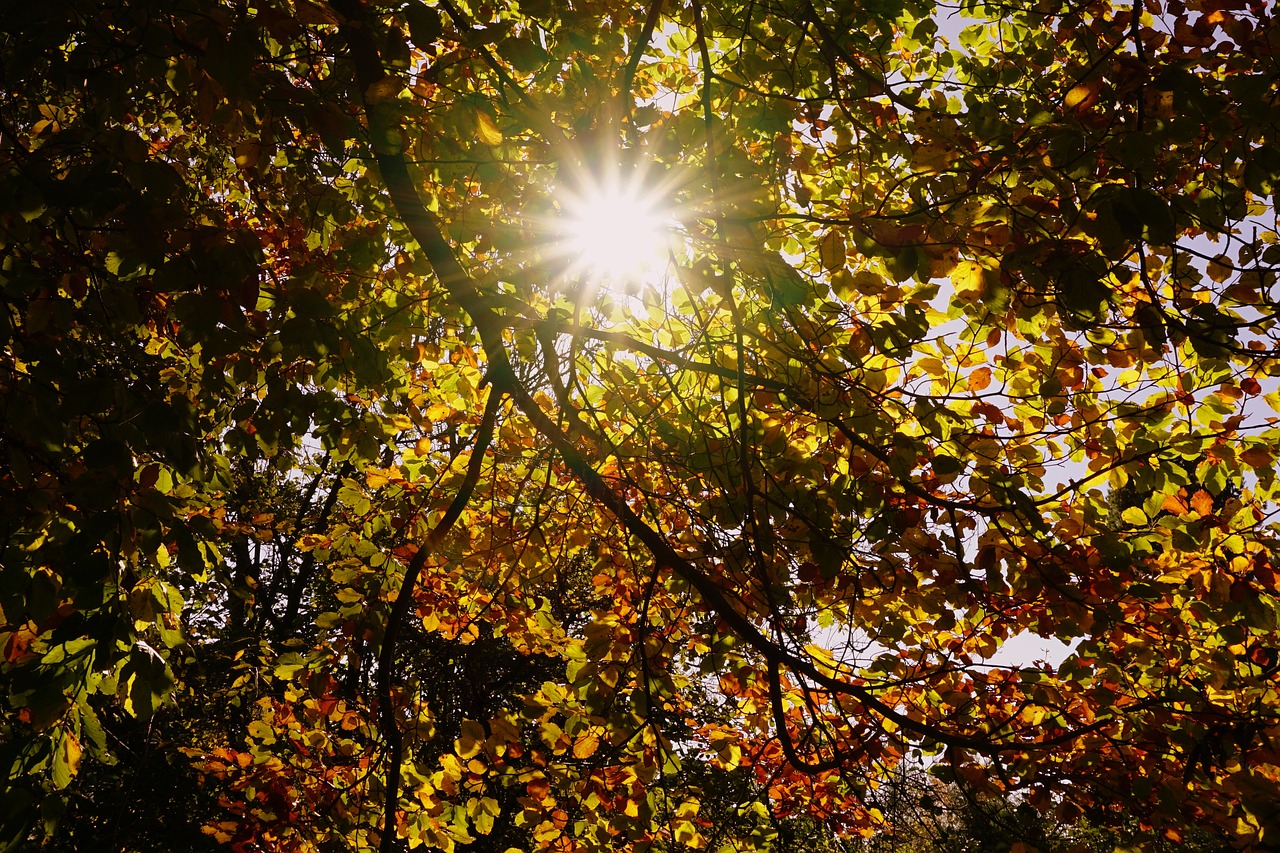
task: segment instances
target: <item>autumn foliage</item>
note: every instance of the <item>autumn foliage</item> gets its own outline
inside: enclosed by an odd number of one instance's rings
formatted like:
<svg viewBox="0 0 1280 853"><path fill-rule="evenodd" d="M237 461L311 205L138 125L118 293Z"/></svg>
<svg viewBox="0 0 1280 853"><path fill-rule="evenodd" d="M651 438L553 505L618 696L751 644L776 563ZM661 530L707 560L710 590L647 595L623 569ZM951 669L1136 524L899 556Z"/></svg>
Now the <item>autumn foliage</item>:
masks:
<svg viewBox="0 0 1280 853"><path fill-rule="evenodd" d="M765 0L650 1L51 0L6 4L0 18L0 697L0 849L462 850L819 850L893 832L892 779L926 766L936 783L1072 826L1110 827L1125 844L1179 844L1192 837L1246 850L1280 846L1280 572L1275 565L1280 386L1275 189L1280 181L1280 25L1266 0L972 2ZM627 185L659 212L664 252L643 276L601 276L564 198ZM1057 640L1059 659L1029 660L1026 639Z"/></svg>

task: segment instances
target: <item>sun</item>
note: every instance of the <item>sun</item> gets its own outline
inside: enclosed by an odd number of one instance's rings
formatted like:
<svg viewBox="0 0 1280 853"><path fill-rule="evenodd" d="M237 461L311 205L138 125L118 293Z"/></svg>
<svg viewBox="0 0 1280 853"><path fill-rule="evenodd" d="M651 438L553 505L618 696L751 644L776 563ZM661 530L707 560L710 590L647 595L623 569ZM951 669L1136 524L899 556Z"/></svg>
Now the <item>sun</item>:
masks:
<svg viewBox="0 0 1280 853"><path fill-rule="evenodd" d="M562 197L559 250L566 263L566 277L586 279L594 289L625 289L649 283L662 276L670 260L674 221L664 202L662 190L646 184L644 172L638 170L627 176L614 172L601 176L588 176Z"/></svg>

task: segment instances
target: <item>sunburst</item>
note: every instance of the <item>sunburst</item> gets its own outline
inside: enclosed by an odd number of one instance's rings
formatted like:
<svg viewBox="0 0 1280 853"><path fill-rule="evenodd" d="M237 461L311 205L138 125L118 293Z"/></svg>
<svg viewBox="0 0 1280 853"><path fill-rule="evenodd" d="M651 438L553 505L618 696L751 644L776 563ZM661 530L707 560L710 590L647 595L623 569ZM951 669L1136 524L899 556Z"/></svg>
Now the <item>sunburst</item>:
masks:
<svg viewBox="0 0 1280 853"><path fill-rule="evenodd" d="M561 194L557 253L564 259L566 280L583 280L592 291L607 290L624 292L653 283L662 278L670 262L677 224L669 203L670 188L652 180L644 168L625 169L615 167L596 173L584 170L574 185Z"/></svg>

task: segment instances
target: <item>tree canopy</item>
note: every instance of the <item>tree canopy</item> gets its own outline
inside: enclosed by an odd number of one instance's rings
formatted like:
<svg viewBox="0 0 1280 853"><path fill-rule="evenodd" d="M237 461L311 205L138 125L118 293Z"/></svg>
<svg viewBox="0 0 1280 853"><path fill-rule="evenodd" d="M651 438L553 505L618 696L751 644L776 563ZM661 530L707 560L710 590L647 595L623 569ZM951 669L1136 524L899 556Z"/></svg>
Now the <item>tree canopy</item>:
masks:
<svg viewBox="0 0 1280 853"><path fill-rule="evenodd" d="M947 4L910 0L147 0L7 0L0 15L0 401L0 848L242 851L848 849L894 830L886 793L906 766L929 769L911 808L930 810L936 784L1059 823L1121 828L1130 843L1280 846L1280 568L1276 567L1280 325L1275 193L1280 177L1280 27L1267 0L1020 0ZM1038 636L1063 643L1062 660L1033 661L1003 650Z"/></svg>

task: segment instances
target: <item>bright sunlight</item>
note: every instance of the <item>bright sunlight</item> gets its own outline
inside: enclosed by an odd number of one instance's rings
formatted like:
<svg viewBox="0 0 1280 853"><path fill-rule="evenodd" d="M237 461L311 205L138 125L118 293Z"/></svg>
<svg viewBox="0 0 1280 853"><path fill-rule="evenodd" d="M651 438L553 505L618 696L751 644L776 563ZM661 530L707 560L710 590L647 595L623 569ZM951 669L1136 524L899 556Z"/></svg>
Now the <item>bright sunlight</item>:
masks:
<svg viewBox="0 0 1280 853"><path fill-rule="evenodd" d="M568 261L567 278L583 277L595 288L619 288L648 283L659 277L668 263L673 223L669 212L664 209L663 193L646 185L643 172L638 170L625 179L615 171L611 174L583 181L577 190L566 194L563 204L564 218L561 223L562 240L560 250Z"/></svg>

